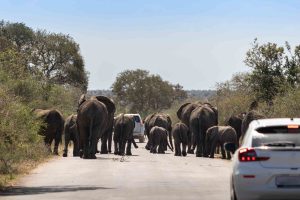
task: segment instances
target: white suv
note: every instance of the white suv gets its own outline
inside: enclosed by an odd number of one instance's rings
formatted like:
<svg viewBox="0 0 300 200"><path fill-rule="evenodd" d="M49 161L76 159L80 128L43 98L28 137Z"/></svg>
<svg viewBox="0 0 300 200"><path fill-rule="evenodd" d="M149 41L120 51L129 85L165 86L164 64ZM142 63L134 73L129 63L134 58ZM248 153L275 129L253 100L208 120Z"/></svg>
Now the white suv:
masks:
<svg viewBox="0 0 300 200"><path fill-rule="evenodd" d="M133 117L135 121L135 127L133 133L134 140L135 139L139 139L139 142L142 143L145 141L144 132L144 125L142 120L140 114L124 114L128 116L133 116Z"/></svg>
<svg viewBox="0 0 300 200"><path fill-rule="evenodd" d="M300 118L280 118L278 119L265 119L255 120L251 122L245 136L241 146L235 153L233 157L233 169L231 179L231 200L273 199L300 199ZM225 145L226 150L232 149L229 143Z"/></svg>

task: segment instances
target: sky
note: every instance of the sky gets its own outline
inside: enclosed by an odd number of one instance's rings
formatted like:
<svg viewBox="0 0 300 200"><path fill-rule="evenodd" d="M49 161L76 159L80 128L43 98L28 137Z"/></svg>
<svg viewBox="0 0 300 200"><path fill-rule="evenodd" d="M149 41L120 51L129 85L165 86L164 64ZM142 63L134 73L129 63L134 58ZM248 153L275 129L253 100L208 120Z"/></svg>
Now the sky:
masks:
<svg viewBox="0 0 300 200"><path fill-rule="evenodd" d="M294 0L205 0L26 0L0 0L0 19L12 22L22 22L36 30L43 29L52 32L68 34L80 45L81 53L84 57L86 69L89 73L89 89L110 89L118 74L125 70L143 69L147 70L152 74L158 74L164 79L174 84L178 83L188 90L193 89L214 89L216 84L230 79L234 74L251 70L244 63L245 55L256 37L259 43L272 42L282 45L287 41L293 46L300 44L300 1Z"/></svg>

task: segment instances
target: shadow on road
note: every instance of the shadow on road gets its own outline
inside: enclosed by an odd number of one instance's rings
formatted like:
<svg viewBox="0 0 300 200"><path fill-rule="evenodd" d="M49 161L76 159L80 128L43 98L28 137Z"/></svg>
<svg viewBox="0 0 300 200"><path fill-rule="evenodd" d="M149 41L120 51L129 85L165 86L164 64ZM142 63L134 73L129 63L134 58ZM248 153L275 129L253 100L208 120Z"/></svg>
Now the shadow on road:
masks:
<svg viewBox="0 0 300 200"><path fill-rule="evenodd" d="M33 195L49 193L71 192L72 192L88 190L98 190L115 189L113 188L104 187L86 186L80 186L74 185L76 186L51 186L31 187L14 187L8 188L3 191L0 191L0 196L9 196L28 195Z"/></svg>

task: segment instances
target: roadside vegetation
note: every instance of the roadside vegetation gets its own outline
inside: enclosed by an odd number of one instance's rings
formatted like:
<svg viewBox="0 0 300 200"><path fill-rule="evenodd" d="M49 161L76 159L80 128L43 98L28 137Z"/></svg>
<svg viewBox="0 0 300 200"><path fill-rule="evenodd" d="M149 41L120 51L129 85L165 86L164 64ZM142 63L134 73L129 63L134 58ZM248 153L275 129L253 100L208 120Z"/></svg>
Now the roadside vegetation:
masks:
<svg viewBox="0 0 300 200"><path fill-rule="evenodd" d="M22 23L13 23L0 21L0 188L5 185L18 174L28 171L32 166L50 156L44 145L43 138L37 134L38 130L42 124L36 119L32 113L33 109L40 108L44 109L53 108L59 109L66 116L76 111L77 100L79 95L87 89L87 74L84 68L84 62L78 45L70 36L62 34L50 33L45 30L34 30Z"/></svg>
<svg viewBox="0 0 300 200"><path fill-rule="evenodd" d="M288 42L283 46L273 43L260 44L256 38L252 44L252 48L247 51L244 62L251 70L245 73L239 73L234 75L231 80L217 84L217 94L210 100L219 107L219 122L223 123L230 115L248 111L250 103L256 100L259 104L258 110L266 116L269 117L299 117L300 109L300 54L300 45L293 47L292 48Z"/></svg>

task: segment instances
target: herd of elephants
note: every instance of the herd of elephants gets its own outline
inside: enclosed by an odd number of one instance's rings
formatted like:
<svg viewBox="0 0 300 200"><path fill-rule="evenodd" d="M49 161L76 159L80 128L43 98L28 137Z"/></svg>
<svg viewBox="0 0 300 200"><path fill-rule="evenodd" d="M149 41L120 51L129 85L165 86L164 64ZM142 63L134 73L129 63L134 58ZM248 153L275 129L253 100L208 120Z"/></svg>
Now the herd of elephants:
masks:
<svg viewBox="0 0 300 200"><path fill-rule="evenodd" d="M197 157L207 157L214 158L215 152L221 149L221 154L223 159L230 159L232 153L239 145L251 121L257 119L264 118L264 116L256 111L257 103L253 102L247 112L229 116L224 126L218 125L218 109L209 103L194 102L181 105L177 112L177 116L180 122L173 124L169 115L165 113L154 113L148 116L143 120L145 128L144 134L149 138L145 148L152 153L165 153L166 149L174 150L172 138L174 140L175 152L175 156L184 156L195 153ZM79 98L77 113L70 116L65 120L60 112L56 109L46 110L38 109L34 110L35 115L45 123L40 129L39 134L44 136L44 142L51 152L51 142L55 141L53 153L58 155L58 147L64 132L65 138L65 146L63 156L67 157L69 142L73 141L73 156L79 156L85 159L96 159L96 153L106 154L111 153L112 145L112 140L114 143L114 154L119 155L132 155L131 150L132 143L136 149L138 147L133 137L133 132L135 125L134 117L130 115L120 114L115 117L116 108L114 103L110 98L103 96L96 96L88 97L84 94ZM234 148L225 150L223 146L227 143L231 143ZM99 152L97 148L99 140L101 140L101 147Z"/></svg>

